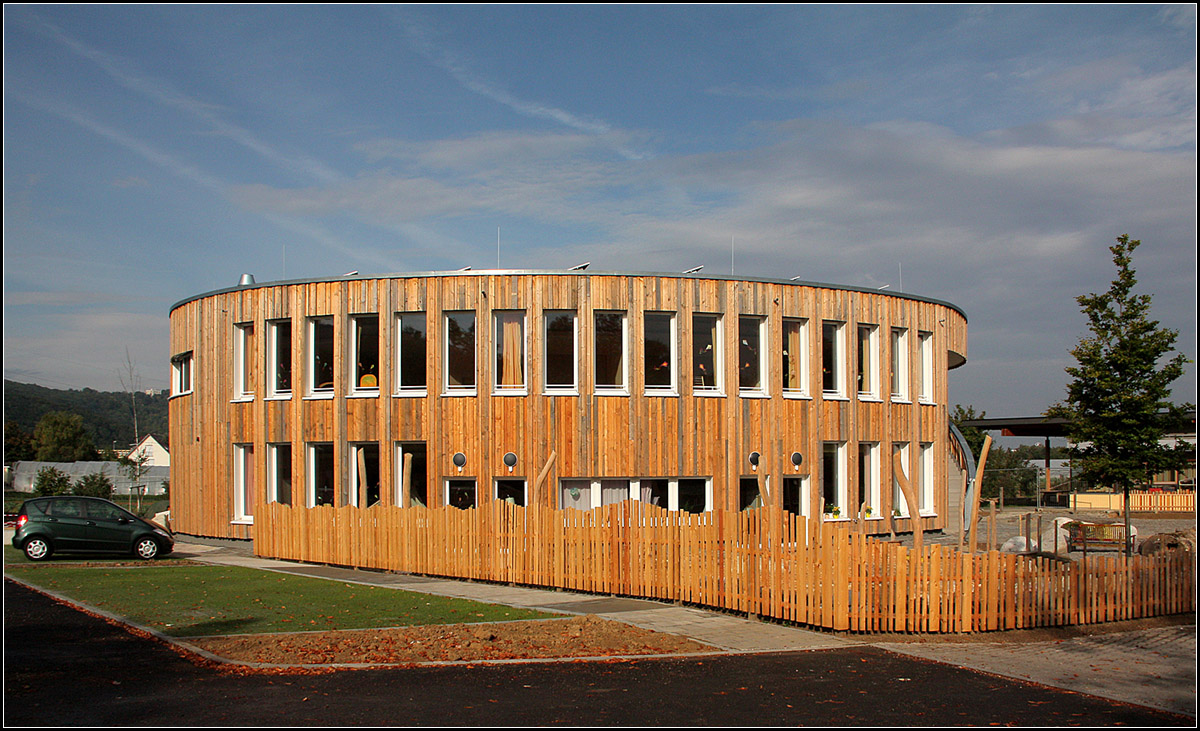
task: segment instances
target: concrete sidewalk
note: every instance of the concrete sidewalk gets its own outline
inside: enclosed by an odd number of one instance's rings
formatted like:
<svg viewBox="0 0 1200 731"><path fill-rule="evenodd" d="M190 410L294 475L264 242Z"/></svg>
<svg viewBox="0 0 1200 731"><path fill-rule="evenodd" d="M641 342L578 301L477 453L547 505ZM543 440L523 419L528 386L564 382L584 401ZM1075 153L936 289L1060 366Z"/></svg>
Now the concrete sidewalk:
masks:
<svg viewBox="0 0 1200 731"><path fill-rule="evenodd" d="M1196 716L1196 623L1108 633L1102 625L1084 636L1046 641L1014 641L1010 633L996 633L996 641L955 642L953 637L904 642L866 635L847 637L751 619L744 616L655 601L342 568L253 557L249 545L177 536L176 555L205 563L240 566L355 583L366 584L568 614L590 614L655 631L685 636L731 653L811 651L867 645L902 654L1157 709Z"/></svg>

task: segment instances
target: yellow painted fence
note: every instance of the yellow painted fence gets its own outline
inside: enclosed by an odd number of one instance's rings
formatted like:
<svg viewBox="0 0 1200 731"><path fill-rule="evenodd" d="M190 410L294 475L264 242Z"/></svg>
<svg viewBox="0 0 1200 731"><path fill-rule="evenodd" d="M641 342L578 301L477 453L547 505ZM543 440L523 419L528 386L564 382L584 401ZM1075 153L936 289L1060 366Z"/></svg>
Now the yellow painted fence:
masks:
<svg viewBox="0 0 1200 731"><path fill-rule="evenodd" d="M590 511L522 507L494 501L478 509L370 507L294 507L275 503L259 506L256 517L255 553L266 557L686 602L829 629L862 632L956 633L1104 622L1195 611L1195 561L1190 553L1158 557L1090 556L1082 563L991 552L971 554L944 546L927 545L921 551L799 517L772 507L738 513L718 511L695 515L628 501Z"/></svg>

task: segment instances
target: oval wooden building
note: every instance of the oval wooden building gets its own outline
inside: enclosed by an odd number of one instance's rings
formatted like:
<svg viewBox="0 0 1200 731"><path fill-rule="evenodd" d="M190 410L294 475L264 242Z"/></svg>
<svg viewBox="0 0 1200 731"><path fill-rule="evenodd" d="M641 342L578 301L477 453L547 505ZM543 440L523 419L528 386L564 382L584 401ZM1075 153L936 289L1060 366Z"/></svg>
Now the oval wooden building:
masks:
<svg viewBox="0 0 1200 731"><path fill-rule="evenodd" d="M870 533L911 530L916 518L927 531L947 528L950 484L947 371L966 362L967 318L951 304L900 293L793 281L675 274L517 271L469 271L249 284L189 298L171 307L171 517L176 531L201 536L253 539L255 507L271 501L298 506L450 506L467 509L493 499L578 510L634 499L681 511L741 510L770 501L807 516L824 509L826 520L862 519ZM918 516L913 516L896 483L895 465L901 465L918 496Z"/></svg>

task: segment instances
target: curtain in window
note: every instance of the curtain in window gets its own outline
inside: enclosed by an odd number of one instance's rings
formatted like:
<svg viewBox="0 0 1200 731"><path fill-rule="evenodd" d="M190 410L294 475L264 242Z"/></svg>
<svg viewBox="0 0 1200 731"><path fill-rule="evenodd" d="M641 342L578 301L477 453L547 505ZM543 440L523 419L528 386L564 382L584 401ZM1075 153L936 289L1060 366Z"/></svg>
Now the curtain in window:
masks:
<svg viewBox="0 0 1200 731"><path fill-rule="evenodd" d="M785 380L784 388L788 390L800 390L802 382L801 377L802 348L804 344L801 339L801 322L786 322L784 336L784 376Z"/></svg>
<svg viewBox="0 0 1200 731"><path fill-rule="evenodd" d="M523 317L521 313L505 313L495 315L500 325L500 340L499 367L500 379L498 385L503 388L518 388L524 386L523 349Z"/></svg>

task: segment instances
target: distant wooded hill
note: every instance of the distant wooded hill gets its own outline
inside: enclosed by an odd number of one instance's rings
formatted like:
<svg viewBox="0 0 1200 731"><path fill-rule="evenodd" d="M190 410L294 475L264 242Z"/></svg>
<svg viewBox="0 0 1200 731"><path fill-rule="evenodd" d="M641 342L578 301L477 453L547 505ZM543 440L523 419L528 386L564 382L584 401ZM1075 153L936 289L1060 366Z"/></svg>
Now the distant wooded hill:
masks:
<svg viewBox="0 0 1200 731"><path fill-rule="evenodd" d="M134 443L133 410L129 394L125 392L103 392L90 389L75 390L55 389L12 381L5 379L4 384L4 423L14 422L23 431L31 435L38 422L46 412L63 411L83 416L85 428L92 434L96 449L129 449ZM136 393L138 430L141 436L152 434L166 445L168 434L168 396L165 392L152 395Z"/></svg>

